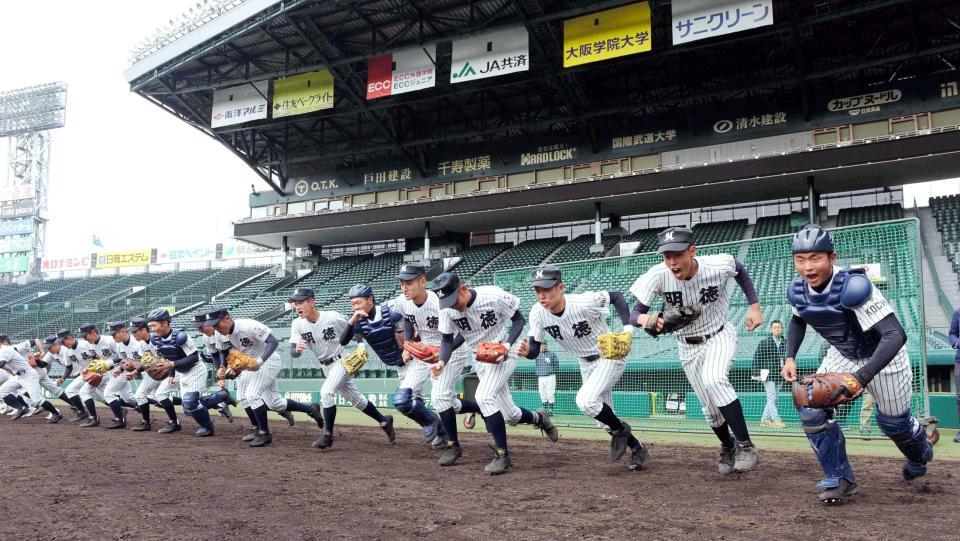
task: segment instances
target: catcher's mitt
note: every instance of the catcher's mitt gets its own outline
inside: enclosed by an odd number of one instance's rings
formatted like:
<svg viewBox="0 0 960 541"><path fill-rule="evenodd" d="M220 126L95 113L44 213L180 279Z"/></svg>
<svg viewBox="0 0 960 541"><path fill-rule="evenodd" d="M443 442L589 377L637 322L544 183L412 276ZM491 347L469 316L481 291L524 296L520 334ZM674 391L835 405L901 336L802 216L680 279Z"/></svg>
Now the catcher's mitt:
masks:
<svg viewBox="0 0 960 541"><path fill-rule="evenodd" d="M257 367L257 359L249 355L243 353L235 349L231 349L227 355L226 362L228 367L238 373L244 370L255 370Z"/></svg>
<svg viewBox="0 0 960 541"><path fill-rule="evenodd" d="M135 361L126 358L121 361L120 365L123 370L127 372L132 372L138 370L138 365Z"/></svg>
<svg viewBox="0 0 960 541"><path fill-rule="evenodd" d="M607 332L598 336L598 345L602 358L618 360L625 358L630 352L632 344L633 334L630 332Z"/></svg>
<svg viewBox="0 0 960 541"><path fill-rule="evenodd" d="M664 303L663 313L652 312L648 314L648 318L644 328L647 333L655 337L661 334L666 334L674 332L687 326L701 314L701 309L691 306L685 306L677 307L668 303ZM658 319L662 319L662 329L658 331L656 327Z"/></svg>
<svg viewBox="0 0 960 541"><path fill-rule="evenodd" d="M92 387L97 387L102 381L103 374L99 372L86 370L82 373L82 377L84 381Z"/></svg>
<svg viewBox="0 0 960 541"><path fill-rule="evenodd" d="M101 359L95 359L89 363L86 369L89 372L94 372L102 374L110 370L111 365L108 361Z"/></svg>
<svg viewBox="0 0 960 541"><path fill-rule="evenodd" d="M140 360L142 369L153 379L157 381L162 381L167 378L173 373L174 367L173 363L148 351L143 354Z"/></svg>
<svg viewBox="0 0 960 541"><path fill-rule="evenodd" d="M792 390L795 407L820 408L829 407L853 401L864 392L864 388L860 381L852 373L832 372L826 372L805 377L801 382L793 382Z"/></svg>
<svg viewBox="0 0 960 541"><path fill-rule="evenodd" d="M364 366L368 359L368 354L365 348L360 347L356 349L346 357L342 359L342 363L347 372L352 376L354 375Z"/></svg>
<svg viewBox="0 0 960 541"><path fill-rule="evenodd" d="M476 357L476 361L492 364L498 364L507 359L507 355L508 349L506 345L502 343L482 342L477 346Z"/></svg>
<svg viewBox="0 0 960 541"><path fill-rule="evenodd" d="M404 350L411 354L414 357L420 360L433 364L439 360L439 346L425 344L421 342L406 341L403 346Z"/></svg>

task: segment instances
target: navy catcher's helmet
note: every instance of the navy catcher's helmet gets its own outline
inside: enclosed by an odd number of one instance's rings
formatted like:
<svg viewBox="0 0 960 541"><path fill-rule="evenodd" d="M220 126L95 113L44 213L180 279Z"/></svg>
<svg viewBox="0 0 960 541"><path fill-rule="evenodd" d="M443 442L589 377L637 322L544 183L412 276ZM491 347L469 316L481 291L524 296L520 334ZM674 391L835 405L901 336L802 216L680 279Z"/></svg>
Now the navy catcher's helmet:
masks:
<svg viewBox="0 0 960 541"><path fill-rule="evenodd" d="M792 243L791 250L793 254L800 253L821 252L832 253L835 251L833 242L829 233L818 226L814 224L809 224L796 233L793 238Z"/></svg>
<svg viewBox="0 0 960 541"><path fill-rule="evenodd" d="M150 321L171 321L171 317L169 313L166 309L161 308L157 308L148 313L147 320Z"/></svg>
<svg viewBox="0 0 960 541"><path fill-rule="evenodd" d="M358 297L373 297L373 290L371 286L364 284L357 284L350 289L348 293L348 297L352 299Z"/></svg>

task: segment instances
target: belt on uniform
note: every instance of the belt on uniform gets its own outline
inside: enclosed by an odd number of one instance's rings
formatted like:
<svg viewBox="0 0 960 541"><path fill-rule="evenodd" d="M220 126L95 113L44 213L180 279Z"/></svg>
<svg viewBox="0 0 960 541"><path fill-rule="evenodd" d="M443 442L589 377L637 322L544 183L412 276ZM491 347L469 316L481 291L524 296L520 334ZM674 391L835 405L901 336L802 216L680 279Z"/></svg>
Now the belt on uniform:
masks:
<svg viewBox="0 0 960 541"><path fill-rule="evenodd" d="M725 325L721 325L721 327L716 331L712 333L701 336L690 336L681 338L684 342L690 345L697 345L705 343L708 340L723 331Z"/></svg>
<svg viewBox="0 0 960 541"><path fill-rule="evenodd" d="M592 362L597 360L600 359L600 355L589 355L591 356L584 357L581 359L587 362Z"/></svg>
<svg viewBox="0 0 960 541"><path fill-rule="evenodd" d="M318 362L323 366L328 366L341 359L342 355L343 354L338 354L325 360L324 360Z"/></svg>

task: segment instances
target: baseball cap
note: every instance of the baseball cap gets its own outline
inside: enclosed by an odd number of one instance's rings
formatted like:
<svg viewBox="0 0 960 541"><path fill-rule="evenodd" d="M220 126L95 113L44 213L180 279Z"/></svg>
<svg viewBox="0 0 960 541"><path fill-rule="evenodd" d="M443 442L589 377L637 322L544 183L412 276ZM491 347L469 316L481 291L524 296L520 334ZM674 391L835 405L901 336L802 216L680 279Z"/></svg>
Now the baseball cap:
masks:
<svg viewBox="0 0 960 541"><path fill-rule="evenodd" d="M79 327L79 332L82 334L86 334L90 332L96 331L98 330L96 325L89 323L83 325Z"/></svg>
<svg viewBox="0 0 960 541"><path fill-rule="evenodd" d="M194 314L192 324L191 322L192 327L198 329L201 327L206 326L205 322L207 318L207 314L206 311L202 311Z"/></svg>
<svg viewBox="0 0 960 541"><path fill-rule="evenodd" d="M54 344L57 343L58 338L57 335L51 335L46 337L45 336L44 341L45 345L49 346Z"/></svg>
<svg viewBox="0 0 960 541"><path fill-rule="evenodd" d="M112 337L116 333L126 328L126 324L122 321L117 321L119 322L113 322L109 323L107 328L108 332Z"/></svg>
<svg viewBox="0 0 960 541"><path fill-rule="evenodd" d="M217 307L206 313L204 322L202 326L214 326L224 317L228 315L227 309L222 307Z"/></svg>
<svg viewBox="0 0 960 541"><path fill-rule="evenodd" d="M417 262L419 263L411 263L404 266L396 277L399 280L411 280L420 276L425 276L427 271L427 265Z"/></svg>
<svg viewBox="0 0 960 541"><path fill-rule="evenodd" d="M143 318L135 318L130 321L128 331L134 332L140 329L147 328L148 324L147 320Z"/></svg>
<svg viewBox="0 0 960 541"><path fill-rule="evenodd" d="M68 329L59 329L56 335L58 339L63 339L67 337L72 335L72 332Z"/></svg>
<svg viewBox="0 0 960 541"><path fill-rule="evenodd" d="M288 300L291 302L298 301L302 301L308 298L315 298L315 293L313 289L304 287L305 288L297 288L291 295Z"/></svg>
<svg viewBox="0 0 960 541"><path fill-rule="evenodd" d="M560 267L553 265L545 265L534 270L531 276L533 286L547 289L551 288L557 283L562 280L562 273Z"/></svg>
<svg viewBox="0 0 960 541"><path fill-rule="evenodd" d="M683 227L670 227L657 234L658 247L657 251L660 255L666 252L677 252L685 250L693 243L693 232L689 228Z"/></svg>
<svg viewBox="0 0 960 541"><path fill-rule="evenodd" d="M431 284L431 289L439 296L439 303L441 308L450 308L456 303L458 290L461 282L458 276L451 272L445 272L436 277Z"/></svg>

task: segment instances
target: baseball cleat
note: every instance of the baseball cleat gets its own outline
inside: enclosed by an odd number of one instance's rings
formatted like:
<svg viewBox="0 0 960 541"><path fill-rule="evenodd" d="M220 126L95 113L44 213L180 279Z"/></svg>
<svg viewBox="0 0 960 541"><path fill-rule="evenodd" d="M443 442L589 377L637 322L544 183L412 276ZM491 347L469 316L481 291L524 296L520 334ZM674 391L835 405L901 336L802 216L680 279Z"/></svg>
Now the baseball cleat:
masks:
<svg viewBox="0 0 960 541"><path fill-rule="evenodd" d="M311 413L308 415L313 419L314 419L318 427L322 430L324 427L324 423L322 415L322 407L318 404L311 404Z"/></svg>
<svg viewBox="0 0 960 541"><path fill-rule="evenodd" d="M547 436L550 441L556 443L559 438L558 430L552 421L549 414L545 409L541 408L536 411L539 418L538 422L534 424L535 427L540 429L542 433Z"/></svg>
<svg viewBox="0 0 960 541"><path fill-rule="evenodd" d="M464 428L468 429L473 429L476 424L475 413L471 413L463 419L463 424Z"/></svg>
<svg viewBox="0 0 960 541"><path fill-rule="evenodd" d="M15 421L25 416L29 413L29 408L23 408L14 411L11 416L11 421Z"/></svg>
<svg viewBox="0 0 960 541"><path fill-rule="evenodd" d="M858 491L858 485L854 482L843 479L839 479L835 487L829 487L819 493L818 497L820 501L826 504L832 504L839 503L842 498L855 495Z"/></svg>
<svg viewBox="0 0 960 541"><path fill-rule="evenodd" d="M229 423L233 423L233 416L229 405L225 404L220 408L218 410L219 414L227 419Z"/></svg>
<svg viewBox="0 0 960 541"><path fill-rule="evenodd" d="M628 469L630 471L641 471L647 468L645 462L649 454L647 448L641 444L641 446L633 450Z"/></svg>
<svg viewBox="0 0 960 541"><path fill-rule="evenodd" d="M735 465L735 449L721 445L721 449L718 464L719 473L722 475L728 475L733 473Z"/></svg>
<svg viewBox="0 0 960 541"><path fill-rule="evenodd" d="M99 419L95 417L91 417L85 422L79 425L79 427L84 428L89 428L96 427L100 425Z"/></svg>
<svg viewBox="0 0 960 541"><path fill-rule="evenodd" d="M494 448L494 458L484 469L485 472L490 475L498 475L506 473L509 468L512 467L512 462L505 449Z"/></svg>
<svg viewBox="0 0 960 541"><path fill-rule="evenodd" d="M439 466L450 466L455 465L457 460L462 456L462 450L460 445L450 442L438 460Z"/></svg>
<svg viewBox="0 0 960 541"><path fill-rule="evenodd" d="M334 439L333 434L328 432L324 432L318 439L313 442L312 447L320 449L326 449L332 446Z"/></svg>
<svg viewBox="0 0 960 541"><path fill-rule="evenodd" d="M9 409L9 406L4 403L3 403L1 404L0 405L0 414L6 414Z"/></svg>
<svg viewBox="0 0 960 541"><path fill-rule="evenodd" d="M79 423L87 419L88 417L87 413L85 412L77 412L74 417L73 417L68 421L71 423Z"/></svg>
<svg viewBox="0 0 960 541"><path fill-rule="evenodd" d="M292 412L288 411L282 411L284 412L279 412L278 414L285 419L290 427L293 427L295 424L294 416L293 416Z"/></svg>
<svg viewBox="0 0 960 541"><path fill-rule="evenodd" d="M152 430L151 423L147 421L141 421L138 425L133 428L132 427L132 431L143 432L150 431Z"/></svg>
<svg viewBox="0 0 960 541"><path fill-rule="evenodd" d="M434 416L432 423L421 428L423 437L426 442L433 442L438 436L440 432L440 420L439 416Z"/></svg>
<svg viewBox="0 0 960 541"><path fill-rule="evenodd" d="M228 393L224 401L228 406L234 406L234 407L238 405L238 403L233 397L233 396Z"/></svg>
<svg viewBox="0 0 960 541"><path fill-rule="evenodd" d="M616 434L612 434L611 447L611 454L610 456L611 462L617 462L623 457L628 447L628 442L632 434L630 426L624 421L622 430Z"/></svg>
<svg viewBox="0 0 960 541"><path fill-rule="evenodd" d="M209 437L214 436L214 428L201 427L195 432L197 437Z"/></svg>
<svg viewBox="0 0 960 541"><path fill-rule="evenodd" d="M126 424L125 420L121 419L115 419L109 424L103 428L113 430L118 429L125 429L127 425Z"/></svg>
<svg viewBox="0 0 960 541"><path fill-rule="evenodd" d="M255 430L251 432L243 437L242 440L244 442L249 443L256 439L257 437L257 431Z"/></svg>
<svg viewBox="0 0 960 541"><path fill-rule="evenodd" d="M385 419L380 425L382 429L386 434L390 443L394 443L396 439L396 433L394 427L394 420L391 415L387 415L383 417Z"/></svg>
<svg viewBox="0 0 960 541"><path fill-rule="evenodd" d="M750 471L756 468L759 461L759 454L755 445L749 441L737 442L735 449L734 471L740 473Z"/></svg>
<svg viewBox="0 0 960 541"><path fill-rule="evenodd" d="M33 408L23 417L31 417L43 411L43 407L37 406Z"/></svg>
<svg viewBox="0 0 960 541"><path fill-rule="evenodd" d="M59 422L63 417L61 413L58 411L49 416L47 420L48 424L55 424Z"/></svg>
<svg viewBox="0 0 960 541"><path fill-rule="evenodd" d="M270 432L258 431L255 436L254 440L248 443L249 447L263 447L272 443L272 436Z"/></svg>
<svg viewBox="0 0 960 541"><path fill-rule="evenodd" d="M158 433L163 434L167 434L181 431L181 424L177 421L168 421L163 427L158 430Z"/></svg>
<svg viewBox="0 0 960 541"><path fill-rule="evenodd" d="M12 408L8 411L7 411L5 415L10 416L12 416L16 414L19 410L18 408Z"/></svg>

